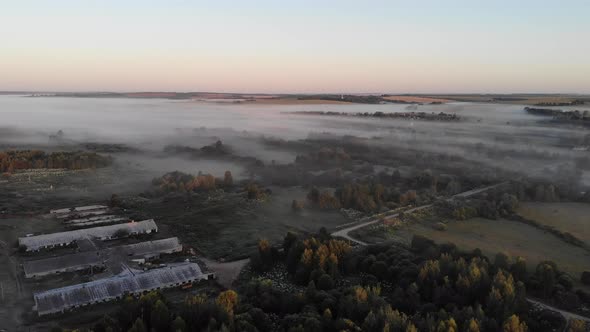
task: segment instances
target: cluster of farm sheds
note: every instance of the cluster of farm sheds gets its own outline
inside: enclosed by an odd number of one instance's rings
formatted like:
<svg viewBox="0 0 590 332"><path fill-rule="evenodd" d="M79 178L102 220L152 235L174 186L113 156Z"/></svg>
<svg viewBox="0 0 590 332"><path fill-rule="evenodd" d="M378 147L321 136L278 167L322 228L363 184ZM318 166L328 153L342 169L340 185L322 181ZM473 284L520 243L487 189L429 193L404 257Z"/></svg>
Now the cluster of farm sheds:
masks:
<svg viewBox="0 0 590 332"><path fill-rule="evenodd" d="M158 227L153 219L134 221L124 217L111 214L108 206L93 205L49 211L52 216L62 220L62 224L70 230L62 232L35 235L31 233L17 239L20 251L33 255L53 249L78 247L72 252L23 261L24 278L41 278L63 273L111 270L111 275L91 281L33 293L35 305L33 309L41 316L60 313L89 305L121 299L129 295L140 295L149 291L178 287L187 288L195 282L214 278L214 274L203 272L197 263L189 261L168 264L152 265L148 268L139 268L144 264L163 255L183 252L183 246L176 237L112 246L106 246L99 243L111 240L119 240L131 237L141 238L158 232Z"/></svg>

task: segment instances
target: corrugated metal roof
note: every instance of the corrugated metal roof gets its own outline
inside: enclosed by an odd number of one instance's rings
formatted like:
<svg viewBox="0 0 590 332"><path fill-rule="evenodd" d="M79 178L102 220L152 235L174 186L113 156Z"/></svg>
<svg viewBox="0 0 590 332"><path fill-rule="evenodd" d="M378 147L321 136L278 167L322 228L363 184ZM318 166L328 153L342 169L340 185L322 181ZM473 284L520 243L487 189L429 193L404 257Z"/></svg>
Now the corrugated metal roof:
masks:
<svg viewBox="0 0 590 332"><path fill-rule="evenodd" d="M103 260L99 254L99 252L94 251L90 252L84 252L60 256L37 260L27 261L23 262L25 277L29 278L37 276L41 276L50 274L69 271L75 271L87 268L91 266L96 266L103 265Z"/></svg>
<svg viewBox="0 0 590 332"><path fill-rule="evenodd" d="M34 294L34 298L37 312L41 315L54 313L76 307L115 299L121 297L127 293L139 293L160 288L167 288L205 278L198 264L194 263L183 263L177 265L151 270L135 274L131 273L123 274L109 278L94 281L41 292Z"/></svg>
<svg viewBox="0 0 590 332"><path fill-rule="evenodd" d="M107 220L111 219L122 218L121 216L109 214L110 215L89 216L91 217L80 218L68 220L63 221L64 224L74 224L85 223L95 221Z"/></svg>
<svg viewBox="0 0 590 332"><path fill-rule="evenodd" d="M65 232L37 235L38 236L20 237L18 240L20 246L25 246L27 250L38 250L47 247L58 246L64 244L68 244L81 239L88 238L94 238L105 239L112 238L117 232L126 231L130 234L150 233L152 230L157 231L157 226L153 219L138 222L135 222L83 229L69 231Z"/></svg>
<svg viewBox="0 0 590 332"><path fill-rule="evenodd" d="M66 214L57 214L56 217L60 219L76 218L80 218L90 216L97 216L106 214L110 212L110 210L108 209L101 209L97 210L91 210L87 211L70 213Z"/></svg>
<svg viewBox="0 0 590 332"><path fill-rule="evenodd" d="M119 250L125 254L135 256L139 256L169 252L174 252L182 250L182 246L177 236L172 238L162 239L161 240L149 241L117 247L108 250Z"/></svg>
<svg viewBox="0 0 590 332"><path fill-rule="evenodd" d="M87 268L90 266L99 266L103 265L103 261L110 258L113 253L135 256L158 255L156 254L177 252L182 250L182 246L177 237L158 240L142 242L136 244L132 244L114 247L99 251L95 251L83 252L41 259L25 261L23 263L25 277L29 278L39 276L68 271L75 271Z"/></svg>
<svg viewBox="0 0 590 332"><path fill-rule="evenodd" d="M99 215L101 216L96 216L84 218L68 220L63 222L67 227L80 227L92 225L109 224L119 223L125 221L129 221L129 218L119 216L115 215Z"/></svg>
<svg viewBox="0 0 590 332"><path fill-rule="evenodd" d="M53 214L61 214L75 212L79 212L91 210L104 209L108 208L107 206L103 205L90 205L88 206L83 206L79 207L67 208L51 210L50 213Z"/></svg>

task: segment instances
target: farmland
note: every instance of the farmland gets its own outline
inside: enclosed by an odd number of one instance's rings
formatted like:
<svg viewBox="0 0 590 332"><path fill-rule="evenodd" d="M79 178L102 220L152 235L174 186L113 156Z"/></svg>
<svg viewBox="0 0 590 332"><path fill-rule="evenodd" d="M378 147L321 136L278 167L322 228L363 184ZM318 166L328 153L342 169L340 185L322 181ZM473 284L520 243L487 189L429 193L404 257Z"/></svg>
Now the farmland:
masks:
<svg viewBox="0 0 590 332"><path fill-rule="evenodd" d="M570 233L590 245L590 205L582 203L570 203L566 202L556 203L549 203L528 202L521 204L517 212L522 216L528 219L533 220L541 224L553 227L561 231Z"/></svg>

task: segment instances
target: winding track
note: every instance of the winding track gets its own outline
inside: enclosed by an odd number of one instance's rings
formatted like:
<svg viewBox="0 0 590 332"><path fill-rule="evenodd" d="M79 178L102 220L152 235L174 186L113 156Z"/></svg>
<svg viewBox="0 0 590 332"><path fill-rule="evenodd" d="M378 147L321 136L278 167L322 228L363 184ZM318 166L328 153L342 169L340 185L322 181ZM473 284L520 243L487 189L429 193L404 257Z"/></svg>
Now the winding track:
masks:
<svg viewBox="0 0 590 332"><path fill-rule="evenodd" d="M399 216L399 213L392 214L384 218L380 216L384 214L380 212L379 217L375 217L369 221L351 226L334 232L331 235L335 237L341 237L356 243L360 245L366 246L368 244L355 238L349 237L349 232L377 223L385 219L395 218ZM503 182L501 183L481 188L477 188L454 195L446 199L448 201L459 197L463 198L472 196L486 191L508 183L509 182ZM434 204L427 204L404 211L404 213L409 213L417 211L431 207ZM393 210L384 213L392 212Z"/></svg>
<svg viewBox="0 0 590 332"><path fill-rule="evenodd" d="M572 319L576 319L581 320L588 322L590 322L590 318L583 316L557 308L539 301L539 300L534 299L529 297L527 297L527 301L531 303L539 306L545 309L546 309L557 312L563 316L568 322Z"/></svg>

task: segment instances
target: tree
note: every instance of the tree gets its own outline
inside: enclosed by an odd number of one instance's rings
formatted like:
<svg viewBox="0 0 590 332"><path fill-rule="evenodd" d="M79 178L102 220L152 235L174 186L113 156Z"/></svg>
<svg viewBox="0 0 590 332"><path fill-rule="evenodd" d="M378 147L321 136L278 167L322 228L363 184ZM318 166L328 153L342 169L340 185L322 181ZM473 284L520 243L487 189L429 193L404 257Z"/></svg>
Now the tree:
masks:
<svg viewBox="0 0 590 332"><path fill-rule="evenodd" d="M458 332L458 327L454 319L450 318L446 320L441 320L439 323L436 331L439 332Z"/></svg>
<svg viewBox="0 0 590 332"><path fill-rule="evenodd" d="M510 263L510 257L505 253L501 252L496 254L494 264L498 269L502 269L506 271L509 271Z"/></svg>
<svg viewBox="0 0 590 332"><path fill-rule="evenodd" d="M400 204L405 205L411 203L415 203L416 199L417 199L417 195L416 191L412 190L408 191L404 194L399 196L401 197L399 199Z"/></svg>
<svg viewBox="0 0 590 332"><path fill-rule="evenodd" d="M310 191L307 196L308 200L313 204L318 204L319 200L320 193L318 189L315 187L313 187Z"/></svg>
<svg viewBox="0 0 590 332"><path fill-rule="evenodd" d="M150 317L151 323L152 328L159 332L167 332L170 325L170 313L168 308L165 303L161 300L157 300L152 309Z"/></svg>
<svg viewBox="0 0 590 332"><path fill-rule="evenodd" d="M388 267L386 263L382 261L378 261L373 264L372 265L370 269L371 274L375 275L379 280L383 280L385 279L387 275L387 271Z"/></svg>
<svg viewBox="0 0 590 332"><path fill-rule="evenodd" d="M335 197L327 191L322 191L319 196L317 204L320 209L335 209L340 208L340 201Z"/></svg>
<svg viewBox="0 0 590 332"><path fill-rule="evenodd" d="M131 328L128 332L147 332L144 323L141 319L142 318L137 318Z"/></svg>
<svg viewBox="0 0 590 332"><path fill-rule="evenodd" d="M500 205L501 208L510 213L515 211L519 204L519 202L516 196L508 194L509 193L504 193L501 198Z"/></svg>
<svg viewBox="0 0 590 332"><path fill-rule="evenodd" d="M224 186L229 187L233 186L233 179L232 174L228 169L224 174Z"/></svg>
<svg viewBox="0 0 590 332"><path fill-rule="evenodd" d="M536 271L536 275L540 282L543 288L544 297L548 297L553 291L556 281L556 269L554 268L555 264L551 264L550 262L542 262L537 265Z"/></svg>
<svg viewBox="0 0 590 332"><path fill-rule="evenodd" d="M258 252L259 254L264 268L268 267L272 265L273 257L272 252L272 248L269 241L266 239L260 239L258 243Z"/></svg>
<svg viewBox="0 0 590 332"><path fill-rule="evenodd" d="M512 274L516 280L522 281L526 280L527 276L527 272L526 261L523 257L519 256L515 258L515 260L510 269Z"/></svg>
<svg viewBox="0 0 590 332"><path fill-rule="evenodd" d="M520 318L516 315L512 315L504 322L503 327L503 331L506 332L527 332L528 328L525 322L520 322Z"/></svg>
<svg viewBox="0 0 590 332"><path fill-rule="evenodd" d="M177 316L173 321L171 327L172 325L172 332L185 332L186 330L186 324L184 320L179 316Z"/></svg>
<svg viewBox="0 0 590 332"><path fill-rule="evenodd" d="M329 290L333 288L334 286L334 282L331 276L327 274L323 274L318 280L318 285L317 285L320 290Z"/></svg>
<svg viewBox="0 0 590 332"><path fill-rule="evenodd" d="M235 291L231 290L227 290L219 294L216 300L216 304L218 305L230 315L230 317L233 316L234 309L238 302L238 295Z"/></svg>
<svg viewBox="0 0 590 332"><path fill-rule="evenodd" d="M294 199L292 202L291 207L292 211L297 213L298 212L302 211L304 206L302 202L299 201Z"/></svg>
<svg viewBox="0 0 590 332"><path fill-rule="evenodd" d="M283 241L283 249L285 253L288 253L292 246L297 243L298 238L296 234L292 232L288 232Z"/></svg>
<svg viewBox="0 0 590 332"><path fill-rule="evenodd" d="M314 317L310 317L305 320L304 325L304 330L308 332L322 332L323 330L321 322L318 319Z"/></svg>
<svg viewBox="0 0 590 332"><path fill-rule="evenodd" d="M378 325L379 323L374 313L371 311L366 317L363 323L362 327L363 331L376 331L379 329Z"/></svg>
<svg viewBox="0 0 590 332"><path fill-rule="evenodd" d="M585 321L578 319L572 319L570 322L569 329L568 327L568 332L585 332L587 331L586 326L587 325Z"/></svg>
<svg viewBox="0 0 590 332"><path fill-rule="evenodd" d="M263 198L264 194L263 190L260 189L256 184L252 183L251 183L246 186L247 198L250 199L259 199Z"/></svg>
<svg viewBox="0 0 590 332"><path fill-rule="evenodd" d="M102 319L93 327L93 332L113 332L116 328L117 332L119 330L119 326L124 324L122 324L112 317L108 315L104 315Z"/></svg>
<svg viewBox="0 0 590 332"><path fill-rule="evenodd" d="M476 319L472 318L469 322L467 326L467 332L480 332L480 329L478 321Z"/></svg>

